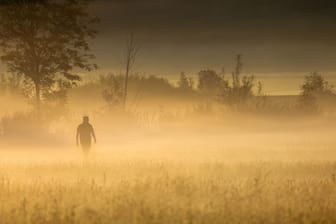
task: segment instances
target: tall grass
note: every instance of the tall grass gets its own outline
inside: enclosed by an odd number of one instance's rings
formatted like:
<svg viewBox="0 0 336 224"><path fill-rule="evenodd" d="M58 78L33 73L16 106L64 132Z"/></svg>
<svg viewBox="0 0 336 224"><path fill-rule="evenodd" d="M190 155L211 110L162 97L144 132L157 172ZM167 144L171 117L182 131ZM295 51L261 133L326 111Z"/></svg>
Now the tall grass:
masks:
<svg viewBox="0 0 336 224"><path fill-rule="evenodd" d="M25 223L29 224L50 223L158 223L221 223L336 223L336 184L335 180L336 164L331 162L287 162L283 161L273 162L250 162L230 164L220 160L213 161L205 160L183 162L171 160L153 162L149 160L110 161L85 163L33 163L29 164L9 163L0 165L0 223Z"/></svg>

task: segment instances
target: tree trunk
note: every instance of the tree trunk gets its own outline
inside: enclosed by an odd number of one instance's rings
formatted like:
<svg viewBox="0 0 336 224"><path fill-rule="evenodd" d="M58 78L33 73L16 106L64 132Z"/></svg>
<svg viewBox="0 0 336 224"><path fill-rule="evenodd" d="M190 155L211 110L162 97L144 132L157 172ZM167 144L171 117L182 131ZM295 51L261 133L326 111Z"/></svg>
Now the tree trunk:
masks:
<svg viewBox="0 0 336 224"><path fill-rule="evenodd" d="M123 106L125 110L126 108L128 92L128 88L129 76L136 58L137 54L139 50L135 43L133 34L131 34L127 42L126 57L125 79L124 91L123 102Z"/></svg>
<svg viewBox="0 0 336 224"><path fill-rule="evenodd" d="M40 115L41 109L41 103L40 84L37 82L35 82L35 97L36 103L35 101L36 110L38 114L39 115Z"/></svg>
<svg viewBox="0 0 336 224"><path fill-rule="evenodd" d="M126 107L127 98L128 92L128 81L129 77L130 63L128 58L127 60L126 66L125 79L124 93L123 102L123 106L125 110Z"/></svg>

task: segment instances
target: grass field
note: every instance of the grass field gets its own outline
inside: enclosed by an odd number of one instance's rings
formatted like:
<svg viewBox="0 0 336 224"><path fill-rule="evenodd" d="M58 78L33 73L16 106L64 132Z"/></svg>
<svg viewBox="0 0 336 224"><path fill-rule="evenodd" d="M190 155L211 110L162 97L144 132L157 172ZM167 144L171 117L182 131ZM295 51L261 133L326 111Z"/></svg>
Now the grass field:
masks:
<svg viewBox="0 0 336 224"><path fill-rule="evenodd" d="M335 161L336 153L331 149L312 150L308 149L291 150L275 149L266 150L250 149L235 150L216 148L206 150L188 148L171 150L165 153L153 150L143 150L136 153L117 151L111 155L98 156L90 161L84 163L73 158L59 159L56 154L43 159L39 158L17 161L10 159L5 160L2 153L0 169L0 223L30 223L34 224L45 223L161 223L231 223L336 223L336 165Z"/></svg>
<svg viewBox="0 0 336 224"><path fill-rule="evenodd" d="M23 138L15 139L17 148L3 143L0 152L0 224L88 223L147 224L154 223L161 224L192 223L215 224L286 223L301 224L336 223L336 141L333 135L335 121L331 120L316 121L307 119L300 123L296 120L271 122L258 119L257 123L250 119L238 120L245 125L236 125L237 119L227 119L228 123L212 123L197 121L187 128L170 126L165 129L150 131L142 131L119 128L114 122L104 122L114 126L114 131L97 125L98 142L89 160L83 160L80 149L73 147L73 136L70 131L67 140L58 144L43 136L35 140L39 148L23 145Z"/></svg>

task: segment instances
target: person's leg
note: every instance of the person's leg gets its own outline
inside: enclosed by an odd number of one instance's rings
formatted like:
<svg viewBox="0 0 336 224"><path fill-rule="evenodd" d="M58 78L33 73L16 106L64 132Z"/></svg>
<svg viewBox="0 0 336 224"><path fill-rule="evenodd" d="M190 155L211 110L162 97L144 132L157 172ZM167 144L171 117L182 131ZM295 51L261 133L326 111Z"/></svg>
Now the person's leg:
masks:
<svg viewBox="0 0 336 224"><path fill-rule="evenodd" d="M87 162L89 158L90 150L91 146L88 144L82 144L83 156L84 162Z"/></svg>

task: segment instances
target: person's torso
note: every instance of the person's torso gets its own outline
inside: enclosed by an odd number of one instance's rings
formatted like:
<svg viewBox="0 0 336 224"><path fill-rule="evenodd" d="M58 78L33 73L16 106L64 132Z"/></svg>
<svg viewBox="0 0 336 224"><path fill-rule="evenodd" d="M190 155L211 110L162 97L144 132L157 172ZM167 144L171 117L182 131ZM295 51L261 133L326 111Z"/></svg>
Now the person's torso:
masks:
<svg viewBox="0 0 336 224"><path fill-rule="evenodd" d="M80 126L79 124L78 131L81 139L91 139L92 127L90 124L81 124Z"/></svg>

